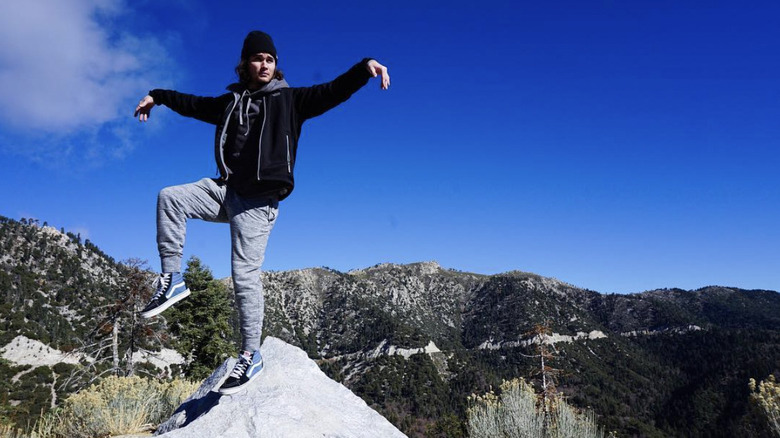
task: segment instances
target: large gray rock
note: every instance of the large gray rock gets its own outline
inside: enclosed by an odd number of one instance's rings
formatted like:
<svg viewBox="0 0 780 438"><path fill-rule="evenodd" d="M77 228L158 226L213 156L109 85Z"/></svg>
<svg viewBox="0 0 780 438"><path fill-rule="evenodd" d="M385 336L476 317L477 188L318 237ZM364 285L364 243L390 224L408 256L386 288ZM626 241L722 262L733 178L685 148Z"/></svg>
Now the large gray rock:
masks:
<svg viewBox="0 0 780 438"><path fill-rule="evenodd" d="M348 389L327 377L302 350L273 337L267 337L261 349L265 364L263 371L245 390L231 396L222 396L215 391L233 367L236 359L230 359L224 363L207 379L196 392L180 406L171 418L160 426L156 434L169 438L238 437L285 437L296 438L319 437L404 437L405 435Z"/></svg>

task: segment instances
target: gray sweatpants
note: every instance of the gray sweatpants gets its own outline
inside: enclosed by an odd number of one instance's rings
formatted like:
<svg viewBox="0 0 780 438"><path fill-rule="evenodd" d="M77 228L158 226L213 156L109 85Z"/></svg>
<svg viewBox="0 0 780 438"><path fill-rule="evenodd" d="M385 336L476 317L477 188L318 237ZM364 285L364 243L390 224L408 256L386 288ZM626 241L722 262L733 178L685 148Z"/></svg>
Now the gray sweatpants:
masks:
<svg viewBox="0 0 780 438"><path fill-rule="evenodd" d="M241 197L223 183L209 178L193 183L163 188L159 193L157 211L157 241L163 272L181 272L181 261L186 232L186 221L191 218L230 224L232 253L231 258L232 275L242 338L242 349L251 352L260 348L261 336L264 314L264 297L260 270L269 236L278 215L278 201L264 198L254 199Z"/></svg>

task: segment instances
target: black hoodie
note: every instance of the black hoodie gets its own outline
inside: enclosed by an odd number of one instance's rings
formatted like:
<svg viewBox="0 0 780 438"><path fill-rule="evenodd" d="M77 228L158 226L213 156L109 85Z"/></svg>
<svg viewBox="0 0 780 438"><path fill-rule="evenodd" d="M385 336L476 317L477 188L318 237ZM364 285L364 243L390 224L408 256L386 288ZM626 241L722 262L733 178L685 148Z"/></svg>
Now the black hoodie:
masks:
<svg viewBox="0 0 780 438"><path fill-rule="evenodd" d="M285 81L273 81L250 95L243 85L233 84L227 88L230 92L217 97L201 97L169 90L154 89L149 92L155 103L167 106L179 114L216 125L215 142L215 157L221 179L243 196L249 197L266 196L281 200L289 196L294 187L293 169L296 161L298 141L304 120L317 116L345 101L355 92L367 83L371 75L365 64L372 58L365 58L331 82L308 87L288 88ZM251 115L250 121L245 120L247 113Z"/></svg>

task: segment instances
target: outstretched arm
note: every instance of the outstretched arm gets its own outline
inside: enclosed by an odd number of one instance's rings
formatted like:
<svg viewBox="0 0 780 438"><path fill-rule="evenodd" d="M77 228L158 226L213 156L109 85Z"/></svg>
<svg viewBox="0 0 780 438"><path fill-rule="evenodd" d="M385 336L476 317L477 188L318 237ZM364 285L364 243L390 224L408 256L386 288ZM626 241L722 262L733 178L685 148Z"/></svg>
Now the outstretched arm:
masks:
<svg viewBox="0 0 780 438"><path fill-rule="evenodd" d="M156 105L165 105L181 115L194 118L208 123L215 124L219 122L228 103L233 100L230 93L217 97L203 97L182 93L172 90L155 89L150 91L148 95L143 98L135 110L134 117L138 117L139 121L144 122L148 120L152 108Z"/></svg>
<svg viewBox="0 0 780 438"><path fill-rule="evenodd" d="M294 89L296 110L302 116L303 120L317 116L327 111L345 101L355 92L366 84L370 78L380 76L381 80L380 85L381 89L388 89L390 82L387 68L374 59L366 58L356 64L346 72L330 82L313 86Z"/></svg>

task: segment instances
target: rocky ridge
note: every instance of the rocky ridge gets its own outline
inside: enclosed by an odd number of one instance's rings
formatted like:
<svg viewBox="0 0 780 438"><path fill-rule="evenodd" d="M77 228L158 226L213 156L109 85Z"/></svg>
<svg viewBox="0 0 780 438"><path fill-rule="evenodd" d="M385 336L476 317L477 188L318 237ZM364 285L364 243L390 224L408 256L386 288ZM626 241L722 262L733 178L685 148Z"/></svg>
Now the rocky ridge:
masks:
<svg viewBox="0 0 780 438"><path fill-rule="evenodd" d="M405 435L345 387L325 376L315 363L301 350L273 337L267 337L261 348L265 365L257 379L244 390L231 396L220 396L216 391L235 364L235 359L229 359L212 374L190 398L184 402L174 415L157 430L156 435L170 438L231 437L241 436L262 437L313 437L332 436L358 438L391 437L404 437Z"/></svg>

